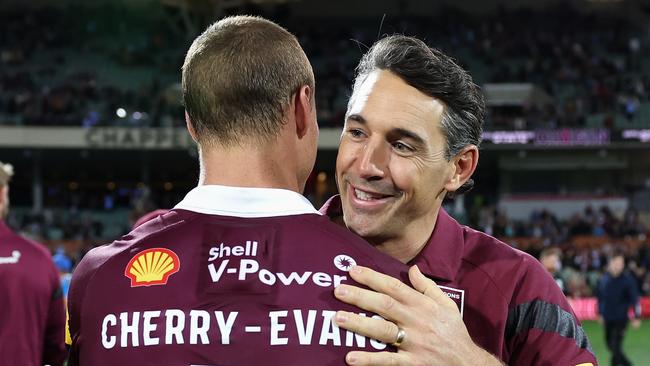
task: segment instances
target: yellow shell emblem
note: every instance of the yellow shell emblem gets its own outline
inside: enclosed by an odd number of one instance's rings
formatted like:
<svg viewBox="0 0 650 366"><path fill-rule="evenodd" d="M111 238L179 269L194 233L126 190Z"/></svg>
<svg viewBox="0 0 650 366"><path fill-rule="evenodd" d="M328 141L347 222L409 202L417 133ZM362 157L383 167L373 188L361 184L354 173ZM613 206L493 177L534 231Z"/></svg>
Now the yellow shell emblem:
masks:
<svg viewBox="0 0 650 366"><path fill-rule="evenodd" d="M127 265L125 271L125 276L131 280L131 287L159 285L165 285L171 275L179 271L180 267L180 261L178 256L171 250L164 248L151 248L143 251L134 256Z"/></svg>

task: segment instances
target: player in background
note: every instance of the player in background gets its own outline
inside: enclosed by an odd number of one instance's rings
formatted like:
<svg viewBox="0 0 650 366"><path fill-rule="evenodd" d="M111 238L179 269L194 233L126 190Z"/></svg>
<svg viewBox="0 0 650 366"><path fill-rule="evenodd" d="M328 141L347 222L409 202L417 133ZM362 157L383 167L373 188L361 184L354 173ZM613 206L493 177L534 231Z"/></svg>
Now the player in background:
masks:
<svg viewBox="0 0 650 366"><path fill-rule="evenodd" d="M562 268L562 263L561 259L562 253L560 249L555 247L545 249L540 253L539 258L540 262L544 267L551 275L557 284L564 293L566 293L566 288L563 280L561 276L560 272Z"/></svg>
<svg viewBox="0 0 650 366"><path fill-rule="evenodd" d="M599 282L597 289L599 316L599 322L604 323L606 344L611 353L611 366L617 366L621 365L627 366L632 364L623 351L623 342L628 323L628 313L630 308L634 308L634 318L631 325L636 329L640 327L640 317L641 313L639 292L636 282L631 274L625 270L625 258L622 252L616 252L608 259L607 270Z"/></svg>
<svg viewBox="0 0 650 366"><path fill-rule="evenodd" d="M5 223L9 210L9 182L14 170L11 165L0 162L0 365L40 366L46 364L54 366L63 365L66 355L64 340L65 318L64 305L58 272L47 249L42 245L26 239L12 232Z"/></svg>
<svg viewBox="0 0 650 366"><path fill-rule="evenodd" d="M351 283L349 271L355 263L373 267L394 277L406 279L406 267L321 215L301 194L315 161L318 137L312 68L295 37L279 26L261 18L241 16L225 18L209 27L190 47L183 66L182 87L188 130L199 146L200 182L174 209L143 224L122 239L89 252L75 270L69 296L70 328L72 339L70 365L311 365L341 365L348 350L382 351L390 346L338 328L331 319L341 303L333 297L333 289L342 283ZM371 314L352 306L347 306L348 312ZM398 344L403 340L397 332L391 342Z"/></svg>

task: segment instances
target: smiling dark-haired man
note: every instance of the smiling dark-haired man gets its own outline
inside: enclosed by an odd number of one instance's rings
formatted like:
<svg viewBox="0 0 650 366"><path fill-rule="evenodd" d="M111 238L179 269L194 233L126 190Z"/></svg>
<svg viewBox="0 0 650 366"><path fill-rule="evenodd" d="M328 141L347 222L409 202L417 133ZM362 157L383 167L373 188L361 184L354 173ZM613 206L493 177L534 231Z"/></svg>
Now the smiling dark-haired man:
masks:
<svg viewBox="0 0 650 366"><path fill-rule="evenodd" d="M336 319L338 326L399 346L399 353L371 353L354 351L348 354L347 363L355 365L498 365L504 362L509 365L589 365L597 363L584 332L560 289L536 259L485 234L460 225L440 207L447 193L461 193L473 185L471 177L477 166L485 106L482 95L470 76L447 56L414 38L398 35L378 40L363 57L358 68L337 158L336 174L340 195L332 198L321 210L370 242L381 251L411 266L409 274L414 290L399 281L366 268L358 267L349 272L356 281L369 286L371 290L343 284L334 292L343 301L382 315L384 319L368 319L346 311L338 312Z"/></svg>

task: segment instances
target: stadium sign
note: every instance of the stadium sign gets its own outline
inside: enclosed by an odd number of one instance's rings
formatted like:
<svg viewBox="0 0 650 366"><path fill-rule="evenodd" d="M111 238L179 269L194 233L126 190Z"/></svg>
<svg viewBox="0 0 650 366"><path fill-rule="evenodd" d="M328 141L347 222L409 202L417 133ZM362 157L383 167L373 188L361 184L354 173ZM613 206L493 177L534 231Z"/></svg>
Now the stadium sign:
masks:
<svg viewBox="0 0 650 366"><path fill-rule="evenodd" d="M607 129L568 129L543 130L539 130L535 131L535 145L552 146L583 146L606 145L610 143L610 131Z"/></svg>
<svg viewBox="0 0 650 366"><path fill-rule="evenodd" d="M650 142L650 129L628 129L622 131L622 138L625 139L634 139L638 140L642 142Z"/></svg>
<svg viewBox="0 0 650 366"><path fill-rule="evenodd" d="M150 149L171 149L188 148L194 145L194 143L186 129L182 128L91 128L86 130L85 139L88 147L95 148L127 148Z"/></svg>
<svg viewBox="0 0 650 366"><path fill-rule="evenodd" d="M0 148L37 148L60 149L95 149L118 150L122 149L181 150L193 149L195 145L185 127L168 128L126 127L94 127L90 128L61 126L52 127L32 126L0 126ZM341 128L322 128L319 135L319 149L337 150L341 132Z"/></svg>
<svg viewBox="0 0 650 366"><path fill-rule="evenodd" d="M566 128L562 129L535 130L507 131L483 131L482 140L496 144L527 144L531 143L537 146L597 146L610 144L611 140L610 131L607 129L571 129Z"/></svg>

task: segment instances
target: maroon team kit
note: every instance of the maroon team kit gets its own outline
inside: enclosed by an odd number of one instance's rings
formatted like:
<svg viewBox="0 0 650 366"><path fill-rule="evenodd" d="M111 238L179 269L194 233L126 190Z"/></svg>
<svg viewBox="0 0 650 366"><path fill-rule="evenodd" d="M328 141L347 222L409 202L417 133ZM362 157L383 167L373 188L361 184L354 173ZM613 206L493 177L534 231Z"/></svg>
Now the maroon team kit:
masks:
<svg viewBox="0 0 650 366"><path fill-rule="evenodd" d="M379 342L337 327L331 319L337 310L368 313L334 299L333 288L341 283L354 283L347 272L355 264L366 265L406 281L406 266L384 255L344 229L332 223L299 194L285 190L202 186L191 192L174 210L145 224L115 243L94 249L84 259L75 272L75 279L70 292L71 365L255 365L272 364L295 365L343 365L346 352L353 350L379 351L391 348Z"/></svg>
<svg viewBox="0 0 650 366"><path fill-rule="evenodd" d="M407 266L385 255L316 211L305 198L294 192L276 189L200 186L192 191L170 212L143 225L113 244L97 248L90 252L76 269L69 297L72 344L70 365L185 365L204 366L277 364L282 365L345 365L344 357L350 350L395 351L393 347L337 327L331 319L337 310L345 310L371 316L377 316L334 299L333 289L341 283L354 284L347 272L355 264L367 266L407 282ZM427 245L410 264L417 264L457 305L469 332L475 342L510 365L584 365L597 364L583 330L559 289L535 259L488 236L459 225L441 209L435 229ZM341 213L336 196L321 211L333 217Z"/></svg>

